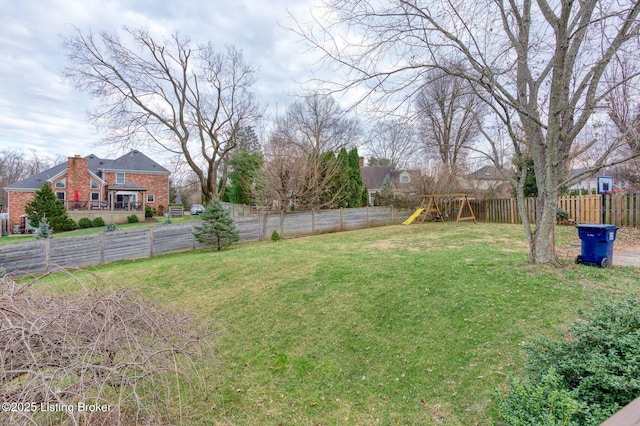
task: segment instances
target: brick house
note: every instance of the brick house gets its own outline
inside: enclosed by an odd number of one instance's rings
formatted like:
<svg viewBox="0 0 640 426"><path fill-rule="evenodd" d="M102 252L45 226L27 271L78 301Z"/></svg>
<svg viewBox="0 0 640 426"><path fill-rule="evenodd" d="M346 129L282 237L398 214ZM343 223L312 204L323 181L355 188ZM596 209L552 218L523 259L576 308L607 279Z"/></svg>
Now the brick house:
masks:
<svg viewBox="0 0 640 426"><path fill-rule="evenodd" d="M170 172L140 152L134 150L114 160L102 159L92 154L86 157L79 156L69 157L67 162L56 166L6 187L9 219L12 226L21 225L21 218L24 214L24 205L33 199L35 191L41 188L43 184L48 183L59 200L64 203L70 217L76 221L83 216L91 218L100 216L108 222L121 223L126 221L126 215L137 214L143 220L145 205L158 209L167 208L169 201L169 178Z"/></svg>

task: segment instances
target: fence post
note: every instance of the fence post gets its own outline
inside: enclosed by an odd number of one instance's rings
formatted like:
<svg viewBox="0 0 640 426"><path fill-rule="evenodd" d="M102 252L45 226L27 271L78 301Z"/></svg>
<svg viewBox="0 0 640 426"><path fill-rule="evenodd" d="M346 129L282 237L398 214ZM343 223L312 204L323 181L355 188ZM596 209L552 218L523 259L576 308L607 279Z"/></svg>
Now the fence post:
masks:
<svg viewBox="0 0 640 426"><path fill-rule="evenodd" d="M154 236L153 233L153 227L150 227L148 231L149 233L149 256L150 258L154 256L153 247Z"/></svg>
<svg viewBox="0 0 640 426"><path fill-rule="evenodd" d="M315 209L312 209L311 211L312 223L311 228L311 232L312 234L315 233Z"/></svg>
<svg viewBox="0 0 640 426"><path fill-rule="evenodd" d="M192 249L195 250L196 248L196 239L194 234L195 230L195 225L192 221L191 226L191 233L192 245Z"/></svg>
<svg viewBox="0 0 640 426"><path fill-rule="evenodd" d="M369 227L369 207L367 206L365 206L365 227Z"/></svg>
<svg viewBox="0 0 640 426"><path fill-rule="evenodd" d="M343 208L340 208L339 211L339 228L342 232L344 229L344 223Z"/></svg>
<svg viewBox="0 0 640 426"><path fill-rule="evenodd" d="M283 238L284 236L284 211L281 211L280 216L280 234Z"/></svg>
<svg viewBox="0 0 640 426"><path fill-rule="evenodd" d="M394 223L394 207L392 204L390 207L390 225L393 225Z"/></svg>
<svg viewBox="0 0 640 426"><path fill-rule="evenodd" d="M100 252L100 264L104 264L105 262L105 232L102 232L100 235L100 242L99 246Z"/></svg>
<svg viewBox="0 0 640 426"><path fill-rule="evenodd" d="M45 267L47 272L49 272L51 267L50 262L50 238L45 238L44 241L45 262Z"/></svg>

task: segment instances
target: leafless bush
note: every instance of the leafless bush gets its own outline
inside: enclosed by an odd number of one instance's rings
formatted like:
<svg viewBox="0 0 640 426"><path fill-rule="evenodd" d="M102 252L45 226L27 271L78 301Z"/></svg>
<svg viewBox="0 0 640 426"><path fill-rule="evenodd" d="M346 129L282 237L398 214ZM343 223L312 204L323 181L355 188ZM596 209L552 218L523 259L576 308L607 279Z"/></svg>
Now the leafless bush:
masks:
<svg viewBox="0 0 640 426"><path fill-rule="evenodd" d="M191 318L184 314L160 310L131 290L87 290L54 295L35 286L34 282L21 284L5 279L0 279L0 397L3 413L0 424L170 424L181 409L178 402L187 393L194 392L201 382L196 364L199 359L211 356L205 327L195 326Z"/></svg>

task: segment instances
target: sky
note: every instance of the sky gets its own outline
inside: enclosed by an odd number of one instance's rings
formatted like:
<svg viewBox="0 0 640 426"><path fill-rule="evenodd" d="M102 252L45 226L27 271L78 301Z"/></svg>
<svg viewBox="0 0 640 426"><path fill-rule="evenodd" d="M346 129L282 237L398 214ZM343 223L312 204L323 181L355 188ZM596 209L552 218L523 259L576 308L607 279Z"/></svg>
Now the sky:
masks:
<svg viewBox="0 0 640 426"><path fill-rule="evenodd" d="M66 53L63 49L61 36L74 34L74 26L83 32L117 32L126 26L168 36L177 31L197 42L211 42L220 49L229 44L242 50L246 61L258 69L257 82L254 87L258 99L270 114L285 110L302 88L301 83L308 81L318 58L288 29L293 25L290 14L303 21L309 16L314 0L26 0L18 1L0 0L0 132L0 150L21 150L29 155L32 150L39 155L51 157L95 154L108 158L109 152L98 144L100 138L95 127L85 119L93 101L64 81L62 70L66 63Z"/></svg>

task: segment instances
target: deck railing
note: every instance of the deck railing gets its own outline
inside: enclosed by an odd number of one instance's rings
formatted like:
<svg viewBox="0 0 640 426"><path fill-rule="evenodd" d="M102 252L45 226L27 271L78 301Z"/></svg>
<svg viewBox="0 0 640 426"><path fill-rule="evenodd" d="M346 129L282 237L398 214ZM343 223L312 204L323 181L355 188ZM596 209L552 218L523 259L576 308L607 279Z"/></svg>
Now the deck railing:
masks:
<svg viewBox="0 0 640 426"><path fill-rule="evenodd" d="M66 210L111 210L111 205L105 201L99 201L75 200L73 201L68 201L64 202ZM113 210L118 211L141 211L143 207L143 203L139 202L114 202Z"/></svg>

